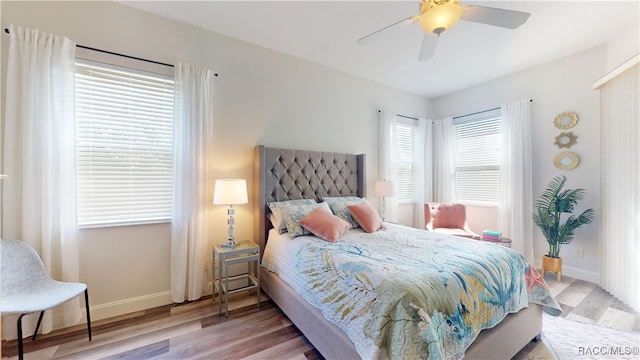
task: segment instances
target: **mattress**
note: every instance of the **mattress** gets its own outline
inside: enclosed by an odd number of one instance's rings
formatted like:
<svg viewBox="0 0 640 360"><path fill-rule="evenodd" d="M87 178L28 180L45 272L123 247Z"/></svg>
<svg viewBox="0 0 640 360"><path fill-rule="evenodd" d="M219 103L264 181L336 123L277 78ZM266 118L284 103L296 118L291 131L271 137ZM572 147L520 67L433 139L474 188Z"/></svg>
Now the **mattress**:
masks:
<svg viewBox="0 0 640 360"><path fill-rule="evenodd" d="M459 359L481 330L495 326L509 313L516 312L532 302L544 305L548 311L559 312L559 307L548 291L544 282L524 258L512 250L497 245L409 228L388 223L385 229L370 235L359 229L349 230L335 243L329 243L312 236L291 237L272 230L263 257L262 265L268 270L276 273L309 303L321 310L326 318L339 327L348 335L363 358L400 358L409 357Z"/></svg>

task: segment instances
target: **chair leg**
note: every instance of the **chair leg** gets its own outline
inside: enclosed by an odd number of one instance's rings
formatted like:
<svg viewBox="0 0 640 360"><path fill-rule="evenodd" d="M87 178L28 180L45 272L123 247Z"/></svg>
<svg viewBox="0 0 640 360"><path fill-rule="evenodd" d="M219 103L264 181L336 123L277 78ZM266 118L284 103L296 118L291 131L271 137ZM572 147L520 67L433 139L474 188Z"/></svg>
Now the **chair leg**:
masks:
<svg viewBox="0 0 640 360"><path fill-rule="evenodd" d="M22 319L26 314L21 314L18 318L17 322L18 342L18 359L23 360L24 356L22 332ZM85 302L86 308L87 324L89 340L90 341L92 340L92 336L90 314L90 310L88 294L88 289L85 289ZM44 314L44 310L40 314L32 340L35 340L36 336Z"/></svg>
<svg viewBox="0 0 640 360"><path fill-rule="evenodd" d="M19 351L18 358L19 360L23 360L24 357L23 350L22 327L22 319L26 314L21 314L18 318L17 322L18 342L18 353Z"/></svg>
<svg viewBox="0 0 640 360"><path fill-rule="evenodd" d="M43 317L44 313L44 311L42 311L39 316L36 327L34 333L32 337L32 341L36 339L37 333Z"/></svg>
<svg viewBox="0 0 640 360"><path fill-rule="evenodd" d="M90 342L92 339L91 325L90 314L90 310L88 293L88 289L85 289L85 302L86 310L87 324L89 340Z"/></svg>

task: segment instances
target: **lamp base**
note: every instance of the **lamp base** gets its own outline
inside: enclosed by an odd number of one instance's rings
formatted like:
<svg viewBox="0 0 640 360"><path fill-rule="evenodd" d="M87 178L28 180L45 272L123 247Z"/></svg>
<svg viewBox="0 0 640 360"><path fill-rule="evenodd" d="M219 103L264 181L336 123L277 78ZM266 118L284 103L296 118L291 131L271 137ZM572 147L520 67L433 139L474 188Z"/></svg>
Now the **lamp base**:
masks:
<svg viewBox="0 0 640 360"><path fill-rule="evenodd" d="M235 243L231 244L227 243L226 244L222 244L221 247L224 248L230 248L232 249L240 245L238 244L240 243Z"/></svg>
<svg viewBox="0 0 640 360"><path fill-rule="evenodd" d="M227 225L228 223L228 232L227 243L222 245L221 247L224 248L229 248L233 249L239 245L235 242L235 217L234 219L235 210L231 204L227 212L228 216Z"/></svg>
<svg viewBox="0 0 640 360"><path fill-rule="evenodd" d="M229 237L227 243L220 246L223 248L230 248L232 249L240 245L238 244L240 243L235 242L235 238L233 237Z"/></svg>
<svg viewBox="0 0 640 360"><path fill-rule="evenodd" d="M386 200L384 196L382 198L382 221L384 222L386 221L385 217L386 213Z"/></svg>

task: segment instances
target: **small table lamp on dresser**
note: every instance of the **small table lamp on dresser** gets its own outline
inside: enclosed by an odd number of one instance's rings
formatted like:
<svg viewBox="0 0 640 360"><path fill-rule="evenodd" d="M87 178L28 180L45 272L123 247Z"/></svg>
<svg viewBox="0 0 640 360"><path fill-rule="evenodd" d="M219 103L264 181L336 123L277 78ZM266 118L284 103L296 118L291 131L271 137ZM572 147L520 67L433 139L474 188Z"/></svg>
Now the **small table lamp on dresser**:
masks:
<svg viewBox="0 0 640 360"><path fill-rule="evenodd" d="M376 181L374 188L374 195L382 198L382 220L385 221L386 202L385 197L390 197L395 196L395 187L393 181L382 180L384 181Z"/></svg>
<svg viewBox="0 0 640 360"><path fill-rule="evenodd" d="M244 204L248 203L248 199L246 181L245 179L218 179L215 183L213 202L216 205L229 205L229 209L227 210L228 220L228 234L227 243L222 245L223 247L230 248L234 248L238 245L235 242L235 220L234 216L235 212L233 205Z"/></svg>

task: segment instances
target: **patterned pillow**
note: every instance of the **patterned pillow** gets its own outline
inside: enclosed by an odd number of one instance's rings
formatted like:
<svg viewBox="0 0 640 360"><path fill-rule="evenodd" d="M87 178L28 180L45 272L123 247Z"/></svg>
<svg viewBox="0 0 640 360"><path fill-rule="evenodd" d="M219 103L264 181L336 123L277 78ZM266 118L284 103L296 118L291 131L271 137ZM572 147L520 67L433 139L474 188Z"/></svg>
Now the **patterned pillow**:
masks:
<svg viewBox="0 0 640 360"><path fill-rule="evenodd" d="M318 208L302 219L300 220L300 224L316 236L322 239L330 242L334 242L346 231L352 227L349 223L334 215L331 212L321 208Z"/></svg>
<svg viewBox="0 0 640 360"><path fill-rule="evenodd" d="M293 238L298 236L311 234L311 232L305 229L300 223L301 220L315 210L321 208L330 213L332 213L328 205L323 203L307 205L282 206L281 210L286 222L289 235Z"/></svg>
<svg viewBox="0 0 640 360"><path fill-rule="evenodd" d="M360 203L362 204L352 205L348 206L348 208L354 218L366 232L371 233L383 228L384 226L383 222L376 210L368 203Z"/></svg>
<svg viewBox="0 0 640 360"><path fill-rule="evenodd" d="M270 219L274 227L274 228L278 229L279 233L281 234L287 231L287 225L286 220L282 213L282 208L287 207L299 205L307 205L318 204L314 199L298 199L296 200L291 200L279 202L273 202L267 203L274 217Z"/></svg>
<svg viewBox="0 0 640 360"><path fill-rule="evenodd" d="M367 203L366 199L354 196L348 196L344 197L323 197L322 200L328 204L332 211L335 215L350 223L354 229L361 227L358 223L352 216L348 208L346 208L350 205L354 205L363 203Z"/></svg>

